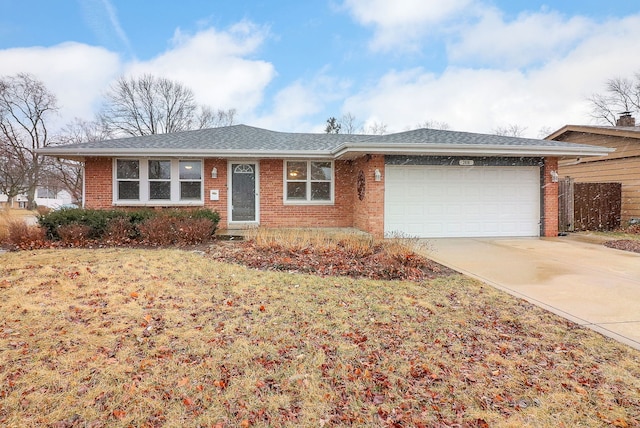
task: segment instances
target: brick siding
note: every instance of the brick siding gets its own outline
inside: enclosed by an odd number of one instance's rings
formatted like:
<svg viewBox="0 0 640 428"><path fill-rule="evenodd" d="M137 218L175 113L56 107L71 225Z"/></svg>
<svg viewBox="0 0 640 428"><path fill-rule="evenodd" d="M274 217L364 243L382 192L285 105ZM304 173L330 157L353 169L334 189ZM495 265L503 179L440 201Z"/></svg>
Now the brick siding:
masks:
<svg viewBox="0 0 640 428"><path fill-rule="evenodd" d="M553 237L558 235L558 183L552 182L551 171L558 171L558 158L544 158L544 165L542 169L543 180L542 197L542 236L549 237Z"/></svg>
<svg viewBox="0 0 640 428"><path fill-rule="evenodd" d="M280 159L262 160L260 164L260 224L269 227L353 227L353 169L350 161L335 161L334 165L335 171L335 186L334 201L333 205L326 205L284 204L284 162Z"/></svg>
<svg viewBox="0 0 640 428"><path fill-rule="evenodd" d="M367 155L354 160L344 161L335 161L335 199L333 205L305 205L285 204L283 199L284 185L284 163L282 159L264 160L259 161L260 199L260 224L269 227L354 227L368 232L377 237L384 237L384 197L385 167L383 155ZM228 176L226 159L209 158L204 160L204 207L218 211L221 217L219 227L223 229L228 227ZM112 158L88 158L85 163L86 191L85 204L87 208L105 209L112 208L113 195L112 178ZM544 183L542 191L542 236L558 236L558 184L552 182L550 172L558 167L558 158L546 158L542 170ZM361 200L358 194L357 178L361 171L364 178L364 190ZM209 195L211 189L219 190L219 201L211 201ZM375 181L374 177L376 168L382 173L382 181ZM214 166L217 170L217 178L211 178L211 172Z"/></svg>
<svg viewBox="0 0 640 428"><path fill-rule="evenodd" d="M383 155L366 155L353 161L353 175L355 181L351 191L353 195L353 226L370 233L374 236L380 238L384 236L384 198L385 164ZM364 178L364 193L361 201L358 194L357 183L357 178L361 171ZM380 171L382 175L382 181L375 181L374 177L376 168Z"/></svg>
<svg viewBox="0 0 640 428"><path fill-rule="evenodd" d="M88 158L85 162L85 207L95 209L105 209L113 207L113 195L112 176L113 178L112 168L113 162L111 158Z"/></svg>

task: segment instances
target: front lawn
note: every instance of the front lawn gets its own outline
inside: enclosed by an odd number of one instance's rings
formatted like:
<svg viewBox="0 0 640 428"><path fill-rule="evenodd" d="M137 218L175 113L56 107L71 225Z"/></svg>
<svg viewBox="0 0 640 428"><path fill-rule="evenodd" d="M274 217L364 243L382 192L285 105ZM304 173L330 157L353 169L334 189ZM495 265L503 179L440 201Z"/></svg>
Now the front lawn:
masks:
<svg viewBox="0 0 640 428"><path fill-rule="evenodd" d="M383 281L256 270L215 260L203 251L131 249L62 249L0 253L0 426L40 426L67 427L190 426L227 427L246 426L506 426L557 427L638 426L640 419L640 352L461 275L453 275L413 282Z"/></svg>

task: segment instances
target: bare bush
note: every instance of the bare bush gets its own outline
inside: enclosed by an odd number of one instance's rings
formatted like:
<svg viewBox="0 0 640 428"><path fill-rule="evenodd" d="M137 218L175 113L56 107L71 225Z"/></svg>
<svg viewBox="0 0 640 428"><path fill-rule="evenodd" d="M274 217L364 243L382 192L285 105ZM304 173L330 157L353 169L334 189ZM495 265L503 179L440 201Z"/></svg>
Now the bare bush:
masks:
<svg viewBox="0 0 640 428"><path fill-rule="evenodd" d="M69 224L58 227L58 234L60 237L61 242L67 245L82 245L88 241L92 231L92 229L90 226L79 224Z"/></svg>
<svg viewBox="0 0 640 428"><path fill-rule="evenodd" d="M44 229L38 226L28 225L22 220L13 220L8 223L8 229L7 244L13 248L18 249L25 249L38 248L42 247L46 240L46 233Z"/></svg>

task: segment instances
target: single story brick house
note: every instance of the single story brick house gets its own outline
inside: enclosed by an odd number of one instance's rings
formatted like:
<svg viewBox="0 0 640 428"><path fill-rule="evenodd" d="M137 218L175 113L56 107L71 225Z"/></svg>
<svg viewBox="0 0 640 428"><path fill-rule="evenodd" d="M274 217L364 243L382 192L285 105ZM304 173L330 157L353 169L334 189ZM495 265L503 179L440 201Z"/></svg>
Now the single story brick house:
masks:
<svg viewBox="0 0 640 428"><path fill-rule="evenodd" d="M640 127L636 126L636 120L627 112L618 119L616 126L599 126L567 125L551 134L546 139L555 141L568 142L615 148L615 152L606 157L589 157L560 161L558 172L561 177L570 177L577 183L588 183L611 182L621 183L621 221L623 225L633 222L640 222Z"/></svg>
<svg viewBox="0 0 640 428"><path fill-rule="evenodd" d="M420 129L385 135L324 134L277 132L244 125L116 139L51 147L38 151L43 155L84 161L84 207L103 209L121 207L204 207L218 211L221 216L220 228L240 228L257 225L268 227L354 227L381 237L399 233L417 237L536 236L556 236L558 231L558 193L556 179L559 159L607 155L611 149L562 142L429 129Z"/></svg>

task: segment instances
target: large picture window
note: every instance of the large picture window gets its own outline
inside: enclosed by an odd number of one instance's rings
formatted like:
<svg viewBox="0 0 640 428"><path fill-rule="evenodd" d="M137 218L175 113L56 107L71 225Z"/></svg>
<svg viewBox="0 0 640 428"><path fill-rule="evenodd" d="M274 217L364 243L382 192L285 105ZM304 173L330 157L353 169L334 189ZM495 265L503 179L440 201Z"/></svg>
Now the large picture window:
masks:
<svg viewBox="0 0 640 428"><path fill-rule="evenodd" d="M291 203L329 203L333 202L333 161L285 161L285 201Z"/></svg>
<svg viewBox="0 0 640 428"><path fill-rule="evenodd" d="M115 159L114 204L127 205L199 205L203 203L202 160L140 159Z"/></svg>

